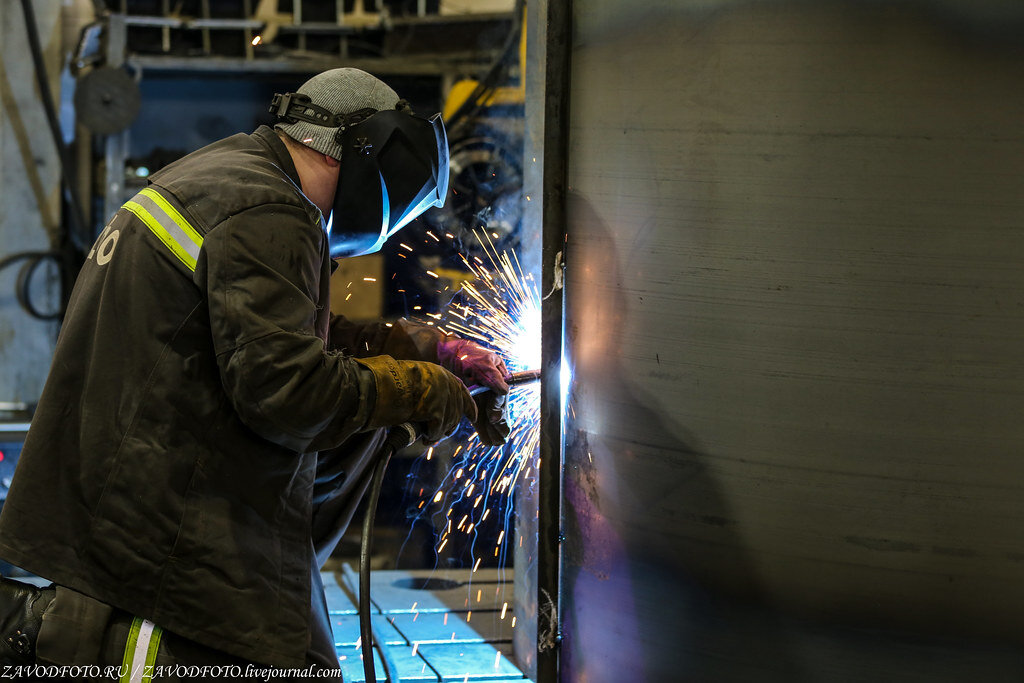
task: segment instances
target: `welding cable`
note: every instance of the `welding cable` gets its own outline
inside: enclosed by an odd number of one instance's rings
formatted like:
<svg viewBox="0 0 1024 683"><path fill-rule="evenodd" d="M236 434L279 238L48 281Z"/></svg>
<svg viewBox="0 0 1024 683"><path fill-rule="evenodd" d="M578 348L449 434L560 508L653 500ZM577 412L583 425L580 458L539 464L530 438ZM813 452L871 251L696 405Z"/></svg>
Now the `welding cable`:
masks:
<svg viewBox="0 0 1024 683"><path fill-rule="evenodd" d="M60 269L62 256L59 252L49 251L26 251L16 253L0 259L0 270L19 262L25 261L17 276L17 282L15 290L17 300L23 309L32 317L41 320L47 321L60 319L64 313L63 306L55 312L47 313L36 307L31 298L30 288L33 276L40 265L47 260L53 260Z"/></svg>
<svg viewBox="0 0 1024 683"><path fill-rule="evenodd" d="M38 87L48 123L58 154L63 182L63 187L72 228L67 232L71 243L80 252L85 253L86 241L85 214L70 172L71 166L70 155L63 141L56 109L49 86L34 12L31 0L21 0L25 26Z"/></svg>
<svg viewBox="0 0 1024 683"><path fill-rule="evenodd" d="M370 585L372 541L375 514L383 482L383 477L388 464L395 452L412 444L418 437L415 429L409 422L390 428L384 443L377 453L377 461L374 468L363 524L360 554L359 583L359 601L360 637L362 646L364 675L366 683L377 683L373 658L373 645L377 646L387 682L398 683L397 667L380 635L373 632L370 615Z"/></svg>

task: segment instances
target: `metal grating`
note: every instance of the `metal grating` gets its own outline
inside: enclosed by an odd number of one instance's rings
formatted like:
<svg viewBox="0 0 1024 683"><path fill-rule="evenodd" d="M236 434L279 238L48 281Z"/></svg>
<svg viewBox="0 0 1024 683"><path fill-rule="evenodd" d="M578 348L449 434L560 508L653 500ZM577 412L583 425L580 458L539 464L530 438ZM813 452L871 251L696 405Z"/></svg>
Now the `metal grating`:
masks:
<svg viewBox="0 0 1024 683"><path fill-rule="evenodd" d="M512 637L514 632L512 604L513 571L504 570L482 570L475 573L468 570L379 571L373 573L371 581L375 628L385 636L387 650L399 669L397 674L402 681L488 681L495 683L526 680L513 655ZM356 594L342 575L323 573L323 580L341 668L346 682L359 683L364 680L361 649L357 647L359 640L359 624L355 606ZM385 680L378 653L373 652L378 680Z"/></svg>

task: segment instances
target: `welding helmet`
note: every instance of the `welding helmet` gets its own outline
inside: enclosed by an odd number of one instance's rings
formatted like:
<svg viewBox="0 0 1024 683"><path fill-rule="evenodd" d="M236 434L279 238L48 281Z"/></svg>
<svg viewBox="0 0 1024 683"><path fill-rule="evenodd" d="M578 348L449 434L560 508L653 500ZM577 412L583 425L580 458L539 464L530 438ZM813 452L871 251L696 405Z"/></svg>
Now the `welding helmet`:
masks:
<svg viewBox="0 0 1024 683"><path fill-rule="evenodd" d="M372 76L356 69L335 69L312 79L296 93L276 94L269 110L279 118L276 126L298 141L340 161L339 182L327 226L331 258L361 255L378 251L387 239L430 207L443 205L447 193L449 166L447 139L440 114L427 118L418 116L384 84ZM314 96L323 103L326 99L324 82L333 92L326 93L338 99L337 81L343 78L346 86L341 93L343 113L312 101ZM352 102L371 104L352 111ZM354 90L365 94L354 101L352 94Z"/></svg>
<svg viewBox="0 0 1024 683"><path fill-rule="evenodd" d="M431 207L442 207L447 193L449 163L447 139L439 113L428 119L399 109L371 113L365 120L340 126L336 137L344 152L340 161L339 182L328 227L332 258L377 252L390 236Z"/></svg>

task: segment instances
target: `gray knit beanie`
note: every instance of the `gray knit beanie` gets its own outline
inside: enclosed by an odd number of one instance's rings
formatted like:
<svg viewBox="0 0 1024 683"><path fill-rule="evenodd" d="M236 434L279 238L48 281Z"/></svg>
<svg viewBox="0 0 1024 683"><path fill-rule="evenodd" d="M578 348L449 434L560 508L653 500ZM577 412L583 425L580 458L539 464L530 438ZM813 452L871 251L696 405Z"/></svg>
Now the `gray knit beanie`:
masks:
<svg viewBox="0 0 1024 683"><path fill-rule="evenodd" d="M394 109L399 99L395 91L383 82L365 71L348 67L333 69L316 75L304 83L297 92L308 95L312 103L323 107L336 114L347 114L366 108L381 110ZM322 126L303 121L292 123L277 122L274 127L283 131L295 140L313 149L340 160L342 156L341 146L335 141L336 127Z"/></svg>

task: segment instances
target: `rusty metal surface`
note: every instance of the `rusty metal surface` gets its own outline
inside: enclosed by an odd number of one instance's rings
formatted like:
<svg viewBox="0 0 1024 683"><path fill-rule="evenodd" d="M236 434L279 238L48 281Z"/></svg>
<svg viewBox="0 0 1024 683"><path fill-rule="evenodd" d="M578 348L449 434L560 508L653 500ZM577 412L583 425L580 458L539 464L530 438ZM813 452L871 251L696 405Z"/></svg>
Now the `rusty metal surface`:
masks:
<svg viewBox="0 0 1024 683"><path fill-rule="evenodd" d="M574 379L565 433L565 530L561 680L907 680L1018 680L1024 672L1024 457L1024 236L1024 10L1016 3L654 2L641 6L621 0L574 0L576 25L571 77L566 332Z"/></svg>

